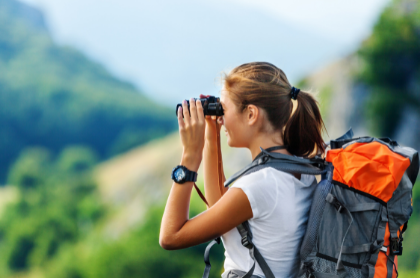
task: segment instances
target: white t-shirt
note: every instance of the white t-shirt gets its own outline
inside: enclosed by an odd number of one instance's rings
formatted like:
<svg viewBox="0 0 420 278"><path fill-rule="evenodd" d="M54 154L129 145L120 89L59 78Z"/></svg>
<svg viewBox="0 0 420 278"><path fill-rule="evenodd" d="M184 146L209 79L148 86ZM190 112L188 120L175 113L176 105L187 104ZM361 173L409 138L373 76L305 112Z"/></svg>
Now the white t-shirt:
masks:
<svg viewBox="0 0 420 278"><path fill-rule="evenodd" d="M299 249L305 232L314 190L317 184L315 176L301 174L301 180L296 179L293 175L268 167L240 178L231 187L241 188L247 196L253 212L253 218L248 220L253 236L253 242L265 260L276 277L282 278L291 277L296 277L299 266ZM225 261L224 265L225 273L232 269L236 269L248 272L254 263L249 254L249 250L241 245L241 236L235 227L221 237L225 248ZM265 276L257 262L253 275Z"/></svg>

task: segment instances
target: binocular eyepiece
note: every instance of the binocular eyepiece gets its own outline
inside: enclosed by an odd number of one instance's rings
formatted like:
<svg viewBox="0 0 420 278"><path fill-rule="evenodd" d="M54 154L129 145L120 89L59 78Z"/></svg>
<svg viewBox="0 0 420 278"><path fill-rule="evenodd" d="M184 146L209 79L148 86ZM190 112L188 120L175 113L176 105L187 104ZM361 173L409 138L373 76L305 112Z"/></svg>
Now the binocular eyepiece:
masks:
<svg viewBox="0 0 420 278"><path fill-rule="evenodd" d="M213 96L210 96L210 97L198 99L201 101L204 113L204 116L208 115L213 116L222 116L224 115L223 110L223 108L220 102L220 98L217 98ZM178 108L183 106L181 105L183 104L177 104L176 109L176 116L178 113ZM188 109L190 113L190 104L188 100L187 99Z"/></svg>

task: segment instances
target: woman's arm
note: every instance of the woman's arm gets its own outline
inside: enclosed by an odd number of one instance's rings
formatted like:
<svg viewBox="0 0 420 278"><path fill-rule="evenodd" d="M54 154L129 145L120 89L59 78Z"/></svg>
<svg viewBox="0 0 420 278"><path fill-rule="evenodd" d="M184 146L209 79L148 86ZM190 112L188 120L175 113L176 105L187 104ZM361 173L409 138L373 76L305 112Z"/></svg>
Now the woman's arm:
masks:
<svg viewBox="0 0 420 278"><path fill-rule="evenodd" d="M217 129L216 124L216 119L215 119L207 115L206 119L205 142L203 154L204 158L204 183L205 195L207 200L210 207L214 205L222 196L219 186L218 173L218 161L217 136L217 132L220 134L221 121L219 121L219 129ZM226 179L223 170L223 161L220 174L222 177L222 182L224 183ZM223 195L228 189L223 187Z"/></svg>
<svg viewBox="0 0 420 278"><path fill-rule="evenodd" d="M183 184L178 184L174 182L167 202L162 220L159 241L161 246L166 249L178 249L200 244L220 236L246 220L253 217L252 210L248 199L245 193L240 189L234 188L230 190L218 201L211 208L190 220L188 216L190 199L193 182L187 182ZM184 147L181 164L193 171L197 171L201 162L201 157L204 146L204 116L200 100L196 103L191 99L190 104L191 118L188 112L186 101L183 102L183 109L178 111L178 118L181 140ZM184 119L183 121L181 111L183 110Z"/></svg>
<svg viewBox="0 0 420 278"><path fill-rule="evenodd" d="M229 231L245 221L253 217L251 206L245 193L240 188L232 188L215 204L210 208L192 219L188 220L189 204L193 182L188 182L183 184L174 183L171 190L162 220L160 234L159 243L164 249L173 250L185 248L203 243L209 241L218 237Z"/></svg>

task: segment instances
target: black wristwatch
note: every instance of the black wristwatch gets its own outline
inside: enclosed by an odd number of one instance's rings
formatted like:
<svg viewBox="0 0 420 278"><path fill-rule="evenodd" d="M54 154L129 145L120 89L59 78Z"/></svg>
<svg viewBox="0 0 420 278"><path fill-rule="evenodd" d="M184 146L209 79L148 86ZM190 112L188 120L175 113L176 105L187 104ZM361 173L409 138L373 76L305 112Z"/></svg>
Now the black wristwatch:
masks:
<svg viewBox="0 0 420 278"><path fill-rule="evenodd" d="M197 178L197 172L195 172L188 170L185 166L179 165L172 170L171 178L177 183L182 184L189 181L196 182Z"/></svg>

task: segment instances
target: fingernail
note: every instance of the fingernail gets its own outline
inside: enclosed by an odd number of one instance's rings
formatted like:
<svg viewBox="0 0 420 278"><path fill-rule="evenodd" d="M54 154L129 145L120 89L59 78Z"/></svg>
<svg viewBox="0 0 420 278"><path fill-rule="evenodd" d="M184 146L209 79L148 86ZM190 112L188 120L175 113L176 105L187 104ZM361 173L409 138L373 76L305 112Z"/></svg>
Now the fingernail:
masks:
<svg viewBox="0 0 420 278"><path fill-rule="evenodd" d="M187 104L187 100L183 100L183 104Z"/></svg>

